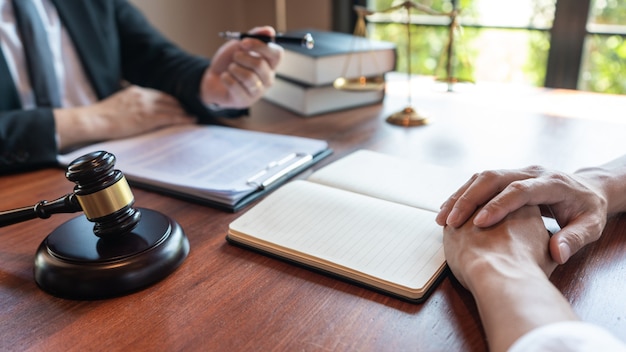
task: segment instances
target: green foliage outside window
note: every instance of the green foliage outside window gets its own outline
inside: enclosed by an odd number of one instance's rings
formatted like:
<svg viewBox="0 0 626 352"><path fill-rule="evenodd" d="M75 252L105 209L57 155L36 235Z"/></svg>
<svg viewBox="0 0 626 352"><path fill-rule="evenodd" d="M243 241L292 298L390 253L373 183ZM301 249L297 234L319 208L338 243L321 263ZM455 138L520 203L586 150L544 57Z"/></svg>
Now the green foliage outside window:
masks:
<svg viewBox="0 0 626 352"><path fill-rule="evenodd" d="M591 91L621 94L626 94L626 37L618 35L594 35L587 36L585 51L578 88ZM620 0L593 0L591 6L589 23L608 26L616 26L622 30L626 30L626 1Z"/></svg>
<svg viewBox="0 0 626 352"><path fill-rule="evenodd" d="M449 34L448 27L411 26L410 30L411 42L411 73L423 75L431 75L441 78L446 77L446 53ZM406 24L398 23L391 23L387 24L375 24L372 37L379 40L391 41L397 44L398 53L397 71L408 72L407 59L407 44L408 36ZM475 33L469 33L462 28L456 38L463 36L462 43L457 39L453 49L456 53L453 63L455 77L461 80L473 80L473 71L471 67L471 57L476 53L464 45ZM452 3L448 0L428 0L418 2L437 11L445 13L452 10ZM379 11L398 4L398 1L388 0L375 0L372 9ZM468 4L471 0L460 0L461 6ZM463 53L457 53L461 47ZM415 14L414 9L410 14Z"/></svg>
<svg viewBox="0 0 626 352"><path fill-rule="evenodd" d="M481 28L463 27L455 38L454 55L454 76L462 80L467 79L521 83L542 86L545 79L550 42L549 30L553 22L555 0L526 0L530 11L526 23L514 23L521 29ZM579 89L601 92L626 94L626 37L619 35L589 35L586 41L586 46L579 82ZM445 77L445 52L448 39L448 27L417 25L411 27L411 73ZM407 42L406 25L401 23L377 23L371 25L369 33L372 38L396 42L398 49L398 59L397 70L407 72L406 52ZM603 25L626 25L626 0L592 0L589 22ZM469 21L489 27L490 23L486 23L479 3L485 0L458 0L463 21ZM447 12L452 9L451 0L425 0L418 2L438 11ZM396 0L370 0L367 7L379 11L404 2ZM495 27L502 25L506 26L510 21L505 10ZM416 10L412 10L411 14L420 14ZM527 29L537 27L537 30ZM509 3L503 1L498 4Z"/></svg>
<svg viewBox="0 0 626 352"><path fill-rule="evenodd" d="M590 11L590 23L617 25L626 25L626 3L622 0L592 0Z"/></svg>
<svg viewBox="0 0 626 352"><path fill-rule="evenodd" d="M590 35L586 41L586 54L584 58L582 71L579 83L580 89L598 92L622 94L626 94L626 41L623 36L613 35L609 36L603 35Z"/></svg>

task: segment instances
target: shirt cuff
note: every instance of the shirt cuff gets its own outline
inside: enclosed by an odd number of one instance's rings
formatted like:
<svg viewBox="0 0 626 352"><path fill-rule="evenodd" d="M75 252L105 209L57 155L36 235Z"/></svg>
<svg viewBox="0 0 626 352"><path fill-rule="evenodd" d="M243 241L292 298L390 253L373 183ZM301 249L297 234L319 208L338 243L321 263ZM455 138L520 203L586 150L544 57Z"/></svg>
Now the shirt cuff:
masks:
<svg viewBox="0 0 626 352"><path fill-rule="evenodd" d="M607 351L626 352L626 344L613 335L607 330L596 325L590 323L579 321L563 321L539 327L532 330L521 337L510 347L509 352L531 352L536 351L549 352L553 351L557 352L580 351Z"/></svg>

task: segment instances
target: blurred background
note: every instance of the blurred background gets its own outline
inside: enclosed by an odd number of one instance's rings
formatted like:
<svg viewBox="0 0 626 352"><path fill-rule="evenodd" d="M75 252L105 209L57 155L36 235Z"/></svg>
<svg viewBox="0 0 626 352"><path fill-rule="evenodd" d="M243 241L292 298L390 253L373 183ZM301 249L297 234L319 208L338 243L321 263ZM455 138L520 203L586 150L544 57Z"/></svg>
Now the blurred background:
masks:
<svg viewBox="0 0 626 352"><path fill-rule="evenodd" d="M445 67L445 54L449 40L450 18L447 14L457 10L459 27L454 31L453 52L454 77L464 80L499 82L574 89L605 93L626 94L626 0L424 0L418 2L444 15L431 15L413 9L408 16L405 11L384 12L404 1L384 0L192 0L131 0L169 37L186 49L204 56L210 56L222 42L216 33L227 30L244 31L255 26L269 24L283 31L308 28L352 33L356 18L352 7L359 4L377 13L367 18L368 37L395 42L398 46L398 71L406 71L410 63L412 73L424 75L441 76ZM411 62L407 63L406 46L408 21L411 33Z"/></svg>

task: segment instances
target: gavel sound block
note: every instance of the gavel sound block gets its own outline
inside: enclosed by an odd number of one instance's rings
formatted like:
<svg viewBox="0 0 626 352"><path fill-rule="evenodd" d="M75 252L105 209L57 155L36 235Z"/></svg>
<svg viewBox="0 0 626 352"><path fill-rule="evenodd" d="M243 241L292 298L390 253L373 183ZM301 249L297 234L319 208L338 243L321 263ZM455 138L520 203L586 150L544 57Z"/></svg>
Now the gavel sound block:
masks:
<svg viewBox="0 0 626 352"><path fill-rule="evenodd" d="M172 219L157 211L141 208L133 209L134 197L123 174L114 168L115 155L102 151L98 151L83 156L73 161L67 169L66 177L75 183L74 192L51 202L43 201L33 206L0 213L0 226L36 218L46 218L55 213L83 211L84 215L73 218L52 231L37 249L34 270L35 282L45 291L56 296L72 299L100 299L118 296L137 291L157 282L169 275L183 262L189 252L189 242L180 225Z"/></svg>

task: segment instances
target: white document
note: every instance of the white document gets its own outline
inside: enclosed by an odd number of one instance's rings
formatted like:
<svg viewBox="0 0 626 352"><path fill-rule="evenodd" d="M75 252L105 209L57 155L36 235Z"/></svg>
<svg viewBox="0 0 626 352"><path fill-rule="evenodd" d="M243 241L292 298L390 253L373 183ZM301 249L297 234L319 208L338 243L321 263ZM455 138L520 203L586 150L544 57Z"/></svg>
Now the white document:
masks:
<svg viewBox="0 0 626 352"><path fill-rule="evenodd" d="M327 149L326 141L299 137L266 133L219 126L186 125L166 128L134 137L94 144L58 157L59 162L63 165L67 165L76 158L89 152L101 150L107 151L117 156L116 168L122 171L130 181L134 181L159 188L163 188L231 205L250 193L262 188L285 172L309 162L313 156Z"/></svg>

